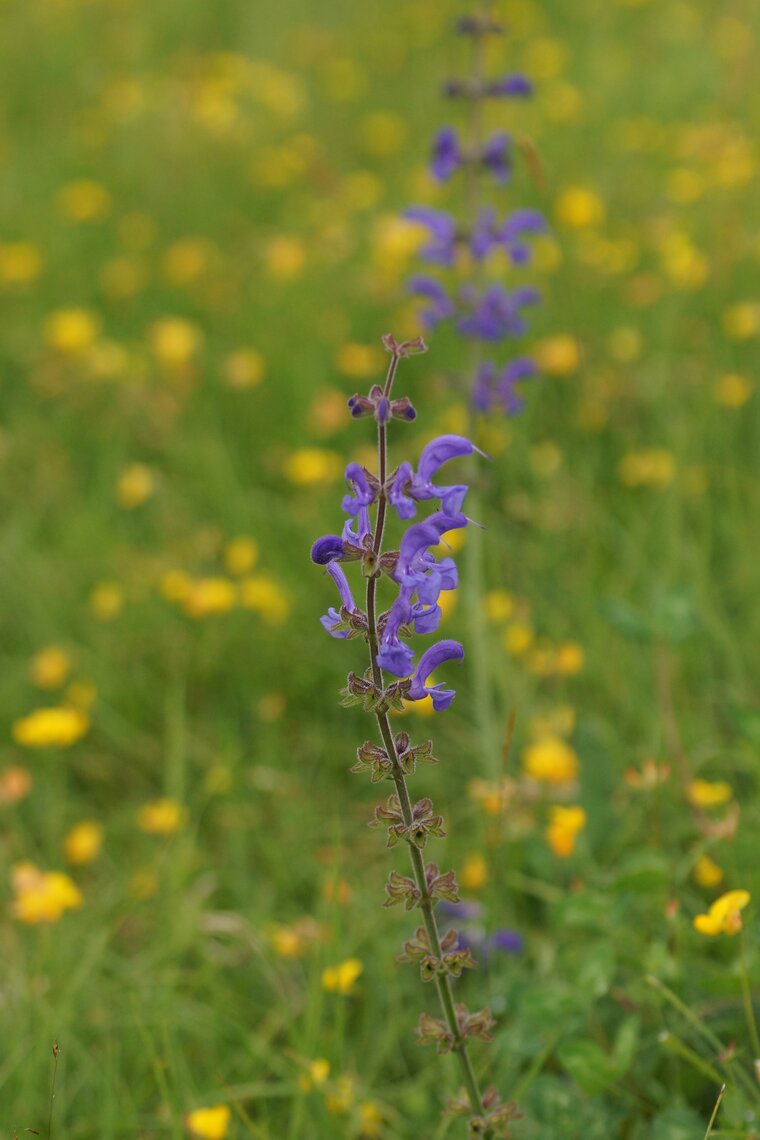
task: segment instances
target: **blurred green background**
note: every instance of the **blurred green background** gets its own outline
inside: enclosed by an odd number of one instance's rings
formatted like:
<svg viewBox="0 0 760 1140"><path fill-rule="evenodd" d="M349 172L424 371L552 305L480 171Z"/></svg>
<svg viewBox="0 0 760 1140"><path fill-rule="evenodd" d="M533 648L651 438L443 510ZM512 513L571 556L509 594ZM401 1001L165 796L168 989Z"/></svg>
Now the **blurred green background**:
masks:
<svg viewBox="0 0 760 1140"><path fill-rule="evenodd" d="M346 421L345 398L382 377L381 334L415 335L419 322L405 292L420 236L398 216L412 202L457 210L462 189L435 187L425 171L432 133L463 114L441 98L442 81L466 67L466 44L450 32L460 8L447 0L259 4L126 0L0 0L0 324L1 824L0 1135L32 1127L56 1137L439 1137L463 1133L439 1114L457 1074L413 1041L417 1010L434 999L394 957L413 924L382 906L382 882L398 860L365 825L377 796L347 770L369 729L360 713L337 706L346 671L365 667L361 643L329 641L317 622L335 591L307 558L312 538L340 526L345 462L372 460L372 427ZM760 491L757 378L760 307L758 7L750 2L504 0L495 6L509 29L488 58L494 73L523 68L536 81L535 99L489 109L491 125L513 131L524 159L493 205L540 207L551 225L525 275L544 295L522 346L542 364L521 418L475 425L493 461L479 477L484 593L474 622L472 602L450 599L444 629L468 649L450 713L405 713L410 733L434 734L441 766L422 769L412 791L433 796L451 830L432 858L454 868L485 929L519 931L523 951L490 957L460 984L468 1005L491 1004L500 1025L475 1065L523 1110L514 1137L683 1140L704 1135L721 1080L730 1085L714 1135L758 1135L748 991L758 984L756 903L739 938L700 935L691 920L728 888L757 892ZM430 436L467 425L466 349L443 330L398 379L419 410L417 424L393 430L393 459L414 458ZM684 1011L645 979L649 973L680 997ZM511 717L515 731L506 761L499 746Z"/></svg>

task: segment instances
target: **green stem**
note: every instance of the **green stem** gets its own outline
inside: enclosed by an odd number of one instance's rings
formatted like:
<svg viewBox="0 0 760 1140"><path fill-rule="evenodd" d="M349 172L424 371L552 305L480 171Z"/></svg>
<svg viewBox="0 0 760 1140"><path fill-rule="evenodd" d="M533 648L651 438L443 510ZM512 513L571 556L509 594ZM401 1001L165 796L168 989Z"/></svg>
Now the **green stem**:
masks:
<svg viewBox="0 0 760 1140"><path fill-rule="evenodd" d="M753 1065L760 1063L760 1039L758 1035L758 1031L749 979L749 974L747 962L745 937L742 930L740 937L740 974L742 993L745 1015L753 1050Z"/></svg>

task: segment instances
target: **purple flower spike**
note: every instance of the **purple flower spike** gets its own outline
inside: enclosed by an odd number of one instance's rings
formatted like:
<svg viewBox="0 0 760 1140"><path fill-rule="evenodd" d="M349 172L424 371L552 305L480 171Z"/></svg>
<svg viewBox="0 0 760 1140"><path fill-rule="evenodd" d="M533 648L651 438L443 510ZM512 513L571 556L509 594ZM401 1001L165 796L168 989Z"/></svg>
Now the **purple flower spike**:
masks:
<svg viewBox="0 0 760 1140"><path fill-rule="evenodd" d="M520 953L523 948L523 938L518 932L507 928L500 928L491 935L488 940L489 947L495 949L508 953Z"/></svg>
<svg viewBox="0 0 760 1140"><path fill-rule="evenodd" d="M496 234L496 239L505 249L514 265L526 264L530 259L530 248L527 243L521 240L524 234L537 234L545 231L547 227L543 215L537 210L525 208L512 211Z"/></svg>
<svg viewBox="0 0 760 1140"><path fill-rule="evenodd" d="M326 535L316 540L311 549L311 557L313 562L320 565L326 565L335 560L341 560L344 556L344 543L341 537L334 535Z"/></svg>
<svg viewBox="0 0 760 1140"><path fill-rule="evenodd" d="M479 449L463 436L445 435L434 440L423 449L416 474L408 462L402 463L395 474L388 491L389 502L395 507L401 519L413 518L416 512L415 501L424 501L436 498L441 499L442 513L449 516L459 515L468 488L465 484L442 487L432 484L432 479L443 464L451 459L472 454Z"/></svg>
<svg viewBox="0 0 760 1140"><path fill-rule="evenodd" d="M456 223L453 217L445 212L422 206L415 206L406 210L403 215L408 220L422 224L429 230L431 240L419 250L419 256L424 260L446 266L452 266L454 262L457 233Z"/></svg>
<svg viewBox="0 0 760 1140"><path fill-rule="evenodd" d="M443 127L435 136L431 158L430 169L431 175L436 181L443 182L448 181L455 171L462 163L464 159L455 129L448 127Z"/></svg>
<svg viewBox="0 0 760 1140"><path fill-rule="evenodd" d="M366 508L375 500L377 493L377 487L372 486L367 477L367 471L357 463L353 462L346 467L345 478L353 487L354 495L346 495L342 501L342 509L348 514L355 516L361 508Z"/></svg>
<svg viewBox="0 0 760 1140"><path fill-rule="evenodd" d="M398 635L400 626L408 623L411 618L409 602L400 596L394 603L388 616L377 657L377 661L382 669L399 677L405 677L409 675L412 669L414 657L412 650L399 639Z"/></svg>
<svg viewBox="0 0 760 1140"><path fill-rule="evenodd" d="M443 662L451 660L463 660L464 650L460 643L452 640L443 640L430 647L422 656L412 677L412 683L407 695L411 701L420 700L429 695L432 699L434 711L442 711L449 707L455 696L455 690L445 689L441 683L427 687L425 683L432 672Z"/></svg>
<svg viewBox="0 0 760 1140"><path fill-rule="evenodd" d="M502 131L491 136L484 148L481 155L481 161L497 183L503 183L508 181L511 171L511 157L510 153L511 143L510 136Z"/></svg>
<svg viewBox="0 0 760 1140"><path fill-rule="evenodd" d="M480 296L475 295L473 290L466 295L472 309L468 315L459 320L457 327L462 334L489 341L497 341L509 336L520 336L525 332L526 326L520 312L521 308L527 305L536 304L540 299L540 294L533 288L519 288L510 293L500 285L496 284L491 286Z"/></svg>
<svg viewBox="0 0 760 1140"><path fill-rule="evenodd" d="M424 581L424 571L429 568L424 558L430 546L438 545L443 534L450 530L461 528L467 526L468 520L464 515L449 516L437 511L423 522L411 526L406 532L401 541L398 563L394 575L395 580L404 585L417 585L422 573L422 581ZM429 559L435 566L435 558L430 554Z"/></svg>
<svg viewBox="0 0 760 1140"><path fill-rule="evenodd" d="M417 275L409 281L409 290L412 295L420 297L428 301L429 305L420 312L421 323L428 329L432 329L438 324L454 315L455 307L448 295L438 281L431 277L424 275Z"/></svg>
<svg viewBox="0 0 760 1140"><path fill-rule="evenodd" d="M326 569L337 585L341 599L342 607L353 613L356 609L356 605L345 574L342 569L334 560L327 564ZM337 639L344 639L349 637L351 631L347 629L342 630L337 628L342 622L341 613L331 606L327 613L320 618L321 624L330 635Z"/></svg>
<svg viewBox="0 0 760 1140"><path fill-rule="evenodd" d="M533 86L528 77L520 73L513 73L505 76L501 79L490 82L487 86L486 90L489 95L499 97L530 97L533 92Z"/></svg>
<svg viewBox="0 0 760 1140"><path fill-rule="evenodd" d="M485 412L498 405L509 415L516 415L522 410L523 400L516 386L521 381L535 376L538 370L535 361L528 357L522 356L511 360L500 372L492 361L486 361L481 364L476 374L473 390L473 404L478 411Z"/></svg>

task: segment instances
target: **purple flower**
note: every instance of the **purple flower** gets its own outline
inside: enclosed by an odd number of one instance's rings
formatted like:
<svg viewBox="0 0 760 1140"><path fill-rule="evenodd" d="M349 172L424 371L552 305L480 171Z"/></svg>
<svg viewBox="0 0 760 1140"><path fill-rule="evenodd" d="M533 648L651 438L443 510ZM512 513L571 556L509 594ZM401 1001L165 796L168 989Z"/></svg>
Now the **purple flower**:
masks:
<svg viewBox="0 0 760 1140"><path fill-rule="evenodd" d="M452 559L442 559L439 564L433 555L428 553L428 548L439 543L442 535L450 530L465 527L468 521L465 515L448 516L438 511L424 521L408 528L401 541L398 561L393 577L400 585L417 588L419 600L432 604L437 600L437 595L431 598L425 588L428 573L432 570L437 570L439 577L447 582L453 580L453 585L441 585L442 589L456 588L456 570ZM419 592L421 588L426 596Z"/></svg>
<svg viewBox="0 0 760 1140"><path fill-rule="evenodd" d="M497 183L506 183L511 173L511 157L510 153L511 143L510 136L502 131L494 134L487 140L481 155L481 161Z"/></svg>
<svg viewBox="0 0 760 1140"><path fill-rule="evenodd" d="M342 509L347 513L354 516L363 508L368 507L376 498L378 489L369 482L367 471L357 463L353 462L346 467L345 478L353 487L354 495L346 495L342 501Z"/></svg>
<svg viewBox="0 0 760 1140"><path fill-rule="evenodd" d="M327 562L326 570L334 580L340 593L342 607L351 612L356 612L356 605L345 574L342 569L335 561ZM320 618L321 624L332 637L339 639L347 638L350 634L350 630L337 628L343 621L340 612L331 606L327 613Z"/></svg>
<svg viewBox="0 0 760 1140"><path fill-rule="evenodd" d="M415 206L406 210L403 215L406 219L423 225L429 229L431 240L419 250L419 255L423 260L450 267L454 262L457 229L455 219L446 212L423 206Z"/></svg>
<svg viewBox="0 0 760 1140"><path fill-rule="evenodd" d="M506 928L500 928L493 933L488 939L488 947L508 953L518 953L522 951L524 945L522 936L516 931Z"/></svg>
<svg viewBox="0 0 760 1140"><path fill-rule="evenodd" d="M344 559L344 543L341 537L334 535L326 535L317 539L312 546L311 551L311 557L313 562L320 565L326 565L335 559Z"/></svg>
<svg viewBox="0 0 760 1140"><path fill-rule="evenodd" d="M402 593L393 605L388 615L376 660L382 669L399 677L407 677L412 670L414 655L412 650L398 638L399 628L411 621L411 607Z"/></svg>
<svg viewBox="0 0 760 1140"><path fill-rule="evenodd" d="M353 557L360 557L363 550L364 541L371 533L368 507L360 506L357 510L355 519L348 518L343 526L342 537L343 541L346 546L356 551ZM357 529L352 529L354 524Z"/></svg>
<svg viewBox="0 0 760 1140"><path fill-rule="evenodd" d="M457 327L461 333L484 340L496 341L508 336L518 336L525 332L526 326L520 312L522 307L537 303L541 298L537 290L525 287L517 289L510 293L500 285L494 284L478 296L473 289L467 290L464 295L471 305L470 313L458 321Z"/></svg>
<svg viewBox="0 0 760 1140"><path fill-rule="evenodd" d="M527 97L533 94L533 86L528 77L520 73L511 73L498 80L488 82L485 89L487 94L492 96L513 97Z"/></svg>
<svg viewBox="0 0 760 1140"><path fill-rule="evenodd" d="M430 166L431 175L436 181L443 182L447 181L464 160L455 129L448 127L444 127L439 130L434 140Z"/></svg>
<svg viewBox="0 0 760 1140"><path fill-rule="evenodd" d="M423 699L427 696L431 697L435 711L442 711L449 707L455 696L455 690L445 689L441 683L430 686L425 685L429 676L439 665L448 660L463 660L464 650L460 643L452 640L443 640L430 647L421 657L412 677L407 699L414 701Z"/></svg>
<svg viewBox="0 0 760 1140"><path fill-rule="evenodd" d="M546 230L546 222L542 214L537 210L526 208L514 210L509 216L497 232L496 239L505 249L513 264L517 265L526 264L530 259L530 247L521 239L524 234L537 234Z"/></svg>
<svg viewBox="0 0 760 1140"><path fill-rule="evenodd" d="M429 302L428 306L420 312L420 320L426 328L431 329L441 322L452 317L455 312L455 306L439 282L427 275L417 275L409 281L409 290L413 296L421 297Z"/></svg>
<svg viewBox="0 0 760 1140"><path fill-rule="evenodd" d="M493 361L482 362L476 373L473 391L473 404L478 411L485 412L496 406L500 406L509 415L516 415L522 410L523 401L516 387L519 381L533 377L537 372L537 366L531 358L523 356L511 360L500 372Z"/></svg>
<svg viewBox="0 0 760 1140"><path fill-rule="evenodd" d="M439 487L432 483L433 478L441 466L450 459L470 455L474 451L482 452L463 436L455 435L444 435L430 442L422 452L416 474L408 462L402 463L395 474L388 492L388 499L396 509L401 519L413 518L416 512L415 500L421 501L440 498L443 514L453 516L459 513L468 488L465 484Z"/></svg>

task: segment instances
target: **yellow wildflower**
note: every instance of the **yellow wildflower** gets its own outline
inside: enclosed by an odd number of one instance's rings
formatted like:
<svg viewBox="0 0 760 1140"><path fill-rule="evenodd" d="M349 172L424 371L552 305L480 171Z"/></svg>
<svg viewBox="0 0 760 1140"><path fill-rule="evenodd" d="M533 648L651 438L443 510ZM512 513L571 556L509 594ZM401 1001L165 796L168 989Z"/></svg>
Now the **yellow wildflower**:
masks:
<svg viewBox="0 0 760 1140"><path fill-rule="evenodd" d="M529 454L529 462L534 473L541 478L546 478L555 474L561 465L563 460L562 451L554 441L546 440L531 446Z"/></svg>
<svg viewBox="0 0 760 1140"><path fill-rule="evenodd" d="M699 778L690 781L687 790L687 797L693 806L701 808L717 806L727 803L731 799L733 794L731 786L726 781L709 781Z"/></svg>
<svg viewBox="0 0 760 1140"><path fill-rule="evenodd" d="M238 390L246 390L256 387L264 377L266 368L264 359L260 353L252 348L239 348L228 354L224 360L222 367L222 374L224 379L229 387Z"/></svg>
<svg viewBox="0 0 760 1140"><path fill-rule="evenodd" d="M503 812L509 796L511 786L508 781L489 781L479 778L474 778L468 785L468 795L483 808L486 815L497 816Z"/></svg>
<svg viewBox="0 0 760 1140"><path fill-rule="evenodd" d="M518 621L509 625L503 634L503 644L508 653L514 656L520 656L526 653L531 647L535 638L534 629L526 622Z"/></svg>
<svg viewBox="0 0 760 1140"><path fill-rule="evenodd" d="M398 152L407 140L408 128L404 119L396 113L383 111L375 111L365 116L360 123L360 139L362 147L366 152L374 157L385 158Z"/></svg>
<svg viewBox="0 0 760 1140"><path fill-rule="evenodd" d="M650 487L663 488L673 481L676 469L675 458L671 452L663 448L651 448L625 454L618 464L618 477L623 484L630 487Z"/></svg>
<svg viewBox="0 0 760 1140"><path fill-rule="evenodd" d="M190 576L184 571L177 569L172 569L165 572L161 578L159 588L162 595L168 602L182 603L192 588L193 582Z"/></svg>
<svg viewBox="0 0 760 1140"><path fill-rule="evenodd" d="M146 281L146 271L144 266L139 262L128 256L120 255L108 260L103 266L100 272L100 281L104 291L113 300L122 300L134 297L143 287Z"/></svg>
<svg viewBox="0 0 760 1140"><path fill-rule="evenodd" d="M32 779L30 773L20 766L13 765L0 770L0 806L10 805L18 802L29 794L32 786Z"/></svg>
<svg viewBox="0 0 760 1140"><path fill-rule="evenodd" d="M230 1108L226 1105L218 1105L213 1107L199 1108L187 1114L184 1121L192 1137L196 1137L200 1140L224 1140L228 1131L231 1115Z"/></svg>
<svg viewBox="0 0 760 1140"><path fill-rule="evenodd" d="M578 370L580 363L580 348L576 338L568 334L559 334L540 341L535 344L533 352L541 372L549 376L564 376L572 374Z"/></svg>
<svg viewBox="0 0 760 1140"><path fill-rule="evenodd" d="M484 600L484 608L487 619L492 622L496 622L507 621L512 615L514 611L514 599L506 590L495 590L486 594Z"/></svg>
<svg viewBox="0 0 760 1140"><path fill-rule="evenodd" d="M68 875L60 872L42 872L31 862L24 862L15 865L12 870L12 884L14 892L13 913L16 918L28 924L51 923L58 921L67 909L77 909L83 905L82 893Z"/></svg>
<svg viewBox="0 0 760 1140"><path fill-rule="evenodd" d="M187 808L167 796L144 804L137 812L137 824L140 829L150 834L168 836L174 834L185 824L187 817Z"/></svg>
<svg viewBox="0 0 760 1140"><path fill-rule="evenodd" d="M224 577L208 577L192 581L182 599L184 611L189 617L196 619L227 613L235 607L238 599L238 593L235 583Z"/></svg>
<svg viewBox="0 0 760 1140"><path fill-rule="evenodd" d="M325 1105L329 1113L333 1115L343 1115L347 1113L355 1101L355 1088L353 1079L349 1076L343 1075L338 1079L333 1090L325 1098Z"/></svg>
<svg viewBox="0 0 760 1140"><path fill-rule="evenodd" d="M152 352L159 364L168 370L181 370L187 367L197 353L202 343L202 335L197 325L182 317L164 317L154 322L149 331L149 341Z"/></svg>
<svg viewBox="0 0 760 1140"><path fill-rule="evenodd" d="M337 482L343 473L344 463L336 451L309 447L296 450L289 456L284 465L284 473L287 479L296 486L302 487L318 485L329 486Z"/></svg>
<svg viewBox="0 0 760 1140"><path fill-rule="evenodd" d="M67 747L74 744L86 734L90 726L89 718L80 710L66 707L51 707L37 709L25 717L14 721L12 728L12 734L16 743L22 746L32 748L55 747Z"/></svg>
<svg viewBox="0 0 760 1140"><path fill-rule="evenodd" d="M360 1103L358 1107L358 1115L360 1128L362 1137L373 1138L380 1136L380 1129L383 1122L383 1118L379 1108L373 1101L366 1101Z"/></svg>
<svg viewBox="0 0 760 1140"><path fill-rule="evenodd" d="M265 270L271 278L280 281L291 281L300 276L303 271L306 260L306 253L303 243L297 238L290 236L282 235L271 239L265 248L264 255Z"/></svg>
<svg viewBox="0 0 760 1140"><path fill-rule="evenodd" d="M0 246L0 282L11 285L25 285L35 280L42 270L43 260L40 250L33 244L26 242L14 242Z"/></svg>
<svg viewBox="0 0 760 1140"><path fill-rule="evenodd" d="M565 45L560 40L546 37L537 37L530 40L525 50L524 61L526 72L538 81L546 81L555 78L564 68L567 52Z"/></svg>
<svg viewBox="0 0 760 1140"><path fill-rule="evenodd" d="M355 990L355 983L363 971L363 964L358 958L350 958L333 967L327 967L323 970L321 978L323 987L326 991L336 993L345 996L352 994Z"/></svg>
<svg viewBox="0 0 760 1140"><path fill-rule="evenodd" d="M567 783L574 780L578 777L579 764L578 757L574 749L558 736L546 736L527 746L522 753L522 768L526 775L536 780L553 784Z"/></svg>
<svg viewBox="0 0 760 1140"><path fill-rule="evenodd" d="M580 806L555 806L550 809L550 821L545 832L546 838L552 850L557 857L564 858L569 857L573 852L578 834L582 831L586 824L587 820L586 812Z"/></svg>
<svg viewBox="0 0 760 1140"><path fill-rule="evenodd" d="M31 675L33 683L39 688L45 690L50 690L58 688L64 683L70 672L72 663L70 655L60 646L51 645L39 651L32 660Z"/></svg>
<svg viewBox="0 0 760 1140"><path fill-rule="evenodd" d="M85 820L71 828L64 839L64 853L68 862L75 865L83 865L91 862L96 859L101 849L103 838L103 827L99 822L91 820Z"/></svg>
<svg viewBox="0 0 760 1140"><path fill-rule="evenodd" d="M308 915L289 924L275 924L268 930L269 938L276 953L287 959L295 959L303 957L323 936L323 929L317 921Z"/></svg>
<svg viewBox="0 0 760 1140"><path fill-rule="evenodd" d="M99 331L100 321L96 315L82 307L71 307L56 310L49 314L44 323L43 333L46 344L57 353L67 356L81 355L92 345Z"/></svg>
<svg viewBox="0 0 760 1140"><path fill-rule="evenodd" d="M95 584L89 595L89 606L95 616L100 620L106 622L115 620L121 614L124 604L124 592L120 583L112 580L104 580Z"/></svg>
<svg viewBox="0 0 760 1140"><path fill-rule="evenodd" d="M253 576L240 579L240 604L245 608L257 612L266 623L273 626L281 625L290 614L290 603L288 595L275 579L264 576Z"/></svg>
<svg viewBox="0 0 760 1140"><path fill-rule="evenodd" d="M439 595L438 604L441 610L441 621L447 619L454 611L457 604L458 592L455 588L451 590L445 590Z"/></svg>
<svg viewBox="0 0 760 1140"><path fill-rule="evenodd" d="M335 365L340 373L352 379L364 379L378 375L382 368L383 358L379 350L373 345L369 345L353 342L347 342L338 349L335 355Z"/></svg>
<svg viewBox="0 0 760 1140"><path fill-rule="evenodd" d="M693 870L693 875L696 882L700 887L711 888L716 886L723 880L724 874L718 864L707 855L703 854L698 858Z"/></svg>
<svg viewBox="0 0 760 1140"><path fill-rule="evenodd" d="M120 474L117 482L116 491L117 502L122 508L131 510L140 506L153 494L155 487L155 480L151 468L141 463L133 463L124 468Z"/></svg>
<svg viewBox="0 0 760 1140"><path fill-rule="evenodd" d="M554 212L559 224L567 228L576 229L582 229L599 225L603 222L605 212L603 202L597 193L587 188L576 186L565 188L555 203Z"/></svg>
<svg viewBox="0 0 760 1140"><path fill-rule="evenodd" d="M329 1077L330 1069L330 1062L324 1058L317 1058L307 1064L307 1071L299 1076L299 1084L303 1092L309 1092L312 1087L321 1087Z"/></svg>
<svg viewBox="0 0 760 1140"><path fill-rule="evenodd" d="M585 656L583 648L577 642L565 642L555 648L551 664L552 673L559 676L575 676L582 670Z"/></svg>
<svg viewBox="0 0 760 1140"><path fill-rule="evenodd" d="M57 203L62 212L71 220L77 222L99 221L109 213L111 206L111 197L108 191L100 184L94 181L84 179L71 182L61 188L57 195Z"/></svg>
<svg viewBox="0 0 760 1140"><path fill-rule="evenodd" d="M642 337L640 332L637 328L630 326L620 326L612 331L607 338L607 349L614 360L620 363L629 363L636 360L641 354L642 348Z"/></svg>
<svg viewBox="0 0 760 1140"><path fill-rule="evenodd" d="M750 398L754 390L755 384L753 380L739 374L723 374L716 382L713 388L713 395L715 402L722 406L730 408L737 408L743 406Z"/></svg>
<svg viewBox="0 0 760 1140"><path fill-rule="evenodd" d="M471 853L466 859L461 871L460 878L463 887L469 890L478 890L485 886L488 879L488 868L484 856L480 853Z"/></svg>
<svg viewBox="0 0 760 1140"><path fill-rule="evenodd" d="M241 536L230 541L226 546L224 552L224 561L227 571L231 574L237 576L249 573L258 559L258 545L251 537Z"/></svg>
<svg viewBox="0 0 760 1140"><path fill-rule="evenodd" d="M179 240L168 247L163 256L162 263L164 277L172 285L181 286L193 283L199 279L207 269L213 250L211 244L203 239L191 237Z"/></svg>
<svg viewBox="0 0 760 1140"><path fill-rule="evenodd" d="M723 933L730 935L736 935L743 927L740 911L746 907L750 901L751 895L745 890L734 890L726 893L716 900L711 906L707 914L700 914L694 917L693 924L696 930L708 936L713 937Z"/></svg>
<svg viewBox="0 0 760 1140"><path fill-rule="evenodd" d="M576 719L576 712L572 706L565 704L553 707L545 712L535 716L528 722L528 730L532 739L538 739L548 736L558 736L563 737L570 736L575 729Z"/></svg>
<svg viewBox="0 0 760 1140"><path fill-rule="evenodd" d="M760 302L743 301L732 305L724 311L722 320L725 334L732 339L739 340L749 339L760 333Z"/></svg>

